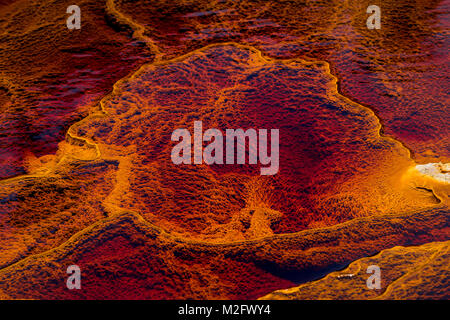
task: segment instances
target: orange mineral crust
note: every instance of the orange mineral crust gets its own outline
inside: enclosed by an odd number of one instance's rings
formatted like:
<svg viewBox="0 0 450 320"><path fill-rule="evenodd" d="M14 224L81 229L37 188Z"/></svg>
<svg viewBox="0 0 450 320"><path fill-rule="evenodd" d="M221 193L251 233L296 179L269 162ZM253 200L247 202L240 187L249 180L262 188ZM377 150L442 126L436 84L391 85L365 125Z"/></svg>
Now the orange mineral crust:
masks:
<svg viewBox="0 0 450 320"><path fill-rule="evenodd" d="M450 172L448 97L448 14L450 1L279 1L118 1L79 1L83 22L80 30L68 30L65 24L67 6L74 4L64 1L21 1L0 2L0 244L0 299L188 299L325 298L353 299L421 297L448 298L448 264ZM170 155L177 143L170 138L175 129L185 128L193 135L195 122L201 121L204 131L214 128L225 134L226 129L279 129L279 167L276 175L261 175L261 164L174 164ZM368 263L380 264L385 273L382 291L371 291L334 277L344 272L354 273L361 282ZM365 22L368 4L380 4L383 15L381 30L367 30ZM82 272L82 290L69 290L66 285L69 265L78 265ZM418 270L431 270L428 275L419 275ZM342 289L338 295L333 285Z"/></svg>
<svg viewBox="0 0 450 320"><path fill-rule="evenodd" d="M145 61L150 61L152 56L144 46L131 37L131 29L124 29L116 22L102 1L92 0L83 0L76 3L83 8L83 22L81 30L71 31L66 26L66 8L73 3L69 1L0 1L0 178L6 178L29 172L29 165L42 156L54 153L70 125L84 117L100 98L110 91L113 84Z"/></svg>
<svg viewBox="0 0 450 320"><path fill-rule="evenodd" d="M274 60L263 56L254 48L229 43L203 49L175 60L143 67L131 77L116 84L114 92L101 101L102 112L96 113L71 127L67 138L52 161L34 175L2 181L2 228L5 232L4 267L0 273L0 289L13 298L253 298L309 280L352 261L396 245L420 244L448 239L448 185L417 169L408 152L399 142L379 135L380 124L370 110L340 95L336 90L336 81L324 62L312 63L300 60ZM280 172L274 176L260 176L258 168L241 166L174 165L170 159L170 133L175 128L185 127L191 129L193 120L202 120L206 127L280 128ZM78 264L84 271L84 291L68 291L64 286L65 265ZM47 237L49 224L65 226L52 236ZM29 225L13 224L23 216ZM272 113L265 117L263 110L272 105ZM45 214L38 214L44 206L53 208ZM47 269L45 279L33 276ZM47 196L51 191L64 197ZM249 94L254 104L247 104ZM30 185L19 189L28 180ZM22 245L26 236L29 245Z"/></svg>
<svg viewBox="0 0 450 320"><path fill-rule="evenodd" d="M334 224L359 216L417 209L435 205L440 202L432 193L411 188L411 182L400 183L406 170L413 165L407 150L397 141L379 135L380 125L372 111L341 96L336 89L336 79L330 74L327 63L310 63L299 60L274 60L263 57L257 49L232 44L210 47L166 63L142 67L130 80L118 84L112 95L102 103L105 116L86 121L72 128L75 135L87 138L97 143L102 154L122 162L123 174L128 178L120 180L110 201L123 208L140 212L146 219L179 234L213 240L252 238ZM174 128L187 128L193 133L193 120L202 120L204 128L256 128L276 128L280 130L280 172L273 176L261 176L257 166L241 165L174 165L171 160L171 150L175 144L170 141Z"/></svg>
<svg viewBox="0 0 450 320"><path fill-rule="evenodd" d="M98 161L89 163L74 163L64 166L63 172L56 170L45 176L32 176L22 179L0 183L0 240L2 244L0 251L0 266L4 267L23 258L29 254L51 249L78 232L106 216L102 202L113 189L114 174L117 169L117 162Z"/></svg>
<svg viewBox="0 0 450 320"><path fill-rule="evenodd" d="M383 1L377 0L321 1L309 0L291 1L287 0L219 1L174 1L158 0L141 2L138 11L134 1L115 0L111 1L121 14L134 22L138 27L140 38L150 40L160 48L161 55L176 56L213 43L219 43L230 40L253 45L274 57L303 57L328 61L339 78L343 92L376 111L382 119L386 133L400 139L411 148L418 160L422 162L449 161L450 157L449 135L450 121L448 115L449 95L448 76L450 68L448 56L449 42L448 37L450 0L421 0ZM382 12L381 30L368 30L366 24L368 5L379 5Z"/></svg>
<svg viewBox="0 0 450 320"><path fill-rule="evenodd" d="M372 255L382 248L389 248L399 243L410 244L448 239L448 232L438 232L448 226L448 209L439 208L431 210L407 214L393 214L374 217L359 218L337 226L262 238L249 241L236 241L213 244L200 241L181 239L147 222L137 214L126 213L101 220L73 236L65 243L41 254L31 256L0 270L0 291L14 299L189 299L256 299L277 289L294 287L295 283L307 281L365 256ZM66 267L77 264L83 271L83 290L66 290Z"/></svg>
<svg viewBox="0 0 450 320"><path fill-rule="evenodd" d="M274 292L261 298L270 300L277 299L372 299L412 299L450 299L448 288L450 281L450 270L448 265L450 242L446 242L435 242L416 247L396 247L385 250L375 256L358 260L352 263L344 270L331 273L324 278L301 286ZM373 265L383 266L383 281L380 289L374 290L367 290L367 268Z"/></svg>

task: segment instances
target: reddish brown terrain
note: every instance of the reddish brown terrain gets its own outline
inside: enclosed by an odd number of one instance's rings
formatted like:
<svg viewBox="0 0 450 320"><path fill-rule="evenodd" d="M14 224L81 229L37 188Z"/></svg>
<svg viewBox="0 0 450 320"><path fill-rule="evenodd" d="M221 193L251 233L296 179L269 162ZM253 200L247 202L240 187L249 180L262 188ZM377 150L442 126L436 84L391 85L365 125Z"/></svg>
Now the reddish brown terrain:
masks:
<svg viewBox="0 0 450 320"><path fill-rule="evenodd" d="M67 1L38 3L23 0L0 3L0 142L0 299L255 299L259 297L297 299L448 298L448 264L450 169L448 98L448 21L449 1L326 1L81 1L82 29L69 31L65 25ZM193 132L194 121L202 121L204 128L279 129L279 171L276 175L260 176L260 165L175 165L171 160L171 132L181 127ZM386 275L381 292L365 288L365 266L377 262ZM376 3L383 8L382 30L366 29L367 5ZM66 268L75 264L82 268L83 290L68 290ZM355 282L337 280L335 271L345 267L362 269ZM404 252L415 258L405 259Z"/></svg>

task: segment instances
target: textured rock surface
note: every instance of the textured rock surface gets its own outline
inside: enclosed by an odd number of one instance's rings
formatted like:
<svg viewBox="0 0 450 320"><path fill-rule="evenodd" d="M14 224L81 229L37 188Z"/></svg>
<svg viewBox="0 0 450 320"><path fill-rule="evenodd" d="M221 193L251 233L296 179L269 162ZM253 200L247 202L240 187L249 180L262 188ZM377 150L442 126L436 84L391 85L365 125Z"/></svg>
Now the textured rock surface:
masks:
<svg viewBox="0 0 450 320"><path fill-rule="evenodd" d="M446 242L435 242L416 247L396 247L385 250L375 256L358 260L352 263L344 270L331 273L323 279L289 289L276 291L261 298L264 299L383 299L450 299L448 288L450 281L450 270L448 265L450 242ZM370 274L366 274L367 268L372 265L379 266L381 271L381 289L368 290L366 283Z"/></svg>
<svg viewBox="0 0 450 320"><path fill-rule="evenodd" d="M258 298L273 292L271 298L448 298L449 184L416 169L419 164L449 162L448 65L446 54L448 1L405 1L384 4L382 31L369 31L365 27L367 1L85 1L79 2L83 16L81 32L71 32L65 26L67 2L10 1L0 5L1 46L0 55L0 177L0 260L0 299L201 298ZM260 176L258 166L213 165L175 166L170 159L172 130L192 127L195 120L202 120L205 128L280 129L280 173L274 176ZM373 292L351 283L362 280L366 274L358 273L358 278L336 280L336 271L356 260L348 272L374 261L383 265L383 292ZM69 292L65 285L67 266L79 264L83 277L83 290ZM325 279L297 286L329 274ZM340 289L323 290L330 283Z"/></svg>

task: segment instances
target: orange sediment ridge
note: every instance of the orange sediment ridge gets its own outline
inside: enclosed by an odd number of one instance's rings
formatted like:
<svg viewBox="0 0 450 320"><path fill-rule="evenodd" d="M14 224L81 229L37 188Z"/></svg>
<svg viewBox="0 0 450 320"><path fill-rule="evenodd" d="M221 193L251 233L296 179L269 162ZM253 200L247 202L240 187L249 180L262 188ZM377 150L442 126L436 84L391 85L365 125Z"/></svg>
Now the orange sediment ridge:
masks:
<svg viewBox="0 0 450 320"><path fill-rule="evenodd" d="M76 139L69 138L66 143L62 143L62 152L57 156L59 157L51 171L45 174L41 179L48 175L48 177L54 176L55 173L64 174L64 167L68 166L70 169L71 163L76 163L80 161L97 163L102 161L117 162L117 165L113 166L118 169L111 177L114 181L108 194L104 198L102 205L107 211L111 217L97 222L83 229L78 233L74 235L60 246L40 254L30 256L24 260L17 262L2 270L8 275L18 267L27 265L31 261L52 259L51 256L67 246L74 248L78 247L78 244L71 244L75 239L79 239L85 237L91 237L91 231L108 222L115 226L114 219L120 219L120 215L124 215L124 217L129 217L129 212L134 212L133 216L137 217L138 221L153 230L174 242L179 244L184 243L192 248L188 249L200 253L206 247L211 247L214 252L223 246L234 246L237 248L242 247L245 252L248 245L253 246L259 243L264 247L272 242L283 241L286 239L291 244L286 247L285 252L287 261L293 259L295 247L300 245L302 239L312 237L309 241L311 247L314 248L314 243L323 243L322 235L322 230L326 234L333 230L341 230L334 235L340 242L346 240L340 236L347 233L347 227L351 225L354 230L362 228L361 219L355 219L343 224L339 224L323 229L318 225L311 230L274 235L269 228L269 235L256 234L249 229L248 235L252 238L247 240L243 239L239 240L238 232L231 232L231 237L222 231L214 229L214 233L225 237L207 238L202 239L199 235L176 232L172 232L169 223L162 221L161 225L155 218L147 214L141 215L141 211L131 207L123 207L123 200L130 188L130 183L129 178L133 168L132 164L135 157L136 148L121 149L119 146L109 146L103 143L102 144L96 143L89 138L76 136L76 132L83 130L85 126L89 126L91 122L101 121L112 117L110 110L106 109L110 99L121 95L123 87L129 83L125 79L115 85L114 90L111 95L101 101L102 113L94 114L71 127L68 134ZM310 268L325 268L330 265L330 261L336 261L336 256L340 251L337 249L343 249L346 247L339 248L334 244L332 240L328 249L324 257L329 256L329 258L322 261L315 261L314 255L310 256L302 250L296 260L301 261L308 259L307 266L290 266L282 262L277 262L282 268L302 270ZM198 52L202 53L219 48L225 47L234 48L239 51L249 51L254 53L256 59L260 59L264 64L275 64L280 63L289 67L289 65L297 65L326 66L325 62L314 63L306 62L299 60L278 61L266 59L262 56L261 52L253 48L232 43L228 43L223 45L213 45ZM428 219L426 214L423 214L423 218L432 226L445 224L445 208L438 209L439 207L427 198L418 201L418 208L425 210L429 210L430 218ZM341 97L350 106L348 110L355 108L367 110L367 114L372 117L373 139L377 139L390 140L402 152L405 159L405 171L412 162L408 157L409 153L401 145L390 138L385 138L380 135L380 126L375 117L368 109ZM388 240L381 238L380 242L373 242L371 246L366 243L362 245L361 238L351 237L347 239L347 245L360 246L360 251L354 249L353 255L357 256L387 245L393 240ZM380 219L384 224L383 229L388 230L387 226L398 218L390 218L393 212L387 213L385 220L383 214L374 215L375 219ZM139 77L144 75L147 70L156 68L159 66L150 65L148 66L143 66L140 70L130 77L131 81L135 80L139 80ZM414 218L408 222L408 218L417 215L413 211L403 213L399 216L405 224L412 223L410 226L415 227ZM160 65L163 66L182 61L196 55L198 53L193 53L186 56L174 60ZM424 239L433 239L445 237L445 231L444 234L436 233L430 233ZM340 101L335 85L330 85L329 89L337 96L332 99ZM208 294L202 295L200 287L193 291L203 297L218 297ZM255 295L262 290L268 290L270 286L251 291ZM73 147L71 141L86 141L85 145L78 143ZM254 210L258 210L269 211L269 207L264 210L264 207L258 208L257 201ZM223 292L224 295L219 297L233 297L229 293ZM367 221L370 226L373 223L372 218L369 216ZM391 233L387 231L388 237L395 237L395 232ZM265 223L257 220L253 222L256 225ZM326 76L332 78L329 83L333 84L333 79L328 72ZM426 226L427 233L434 229ZM374 236L380 237L379 228ZM244 253L238 251L235 255L239 256ZM409 241L411 240L407 237L400 241ZM120 155L125 151L131 155ZM258 272L267 273L264 268ZM270 280L276 278L269 278L266 283L266 287ZM404 177L403 173L399 172L399 177ZM412 191L412 199L417 195ZM94 154L89 150L97 150ZM95 295L93 286L91 293ZM54 295L62 294L55 291ZM264 258L260 257L255 260L257 261ZM351 259L351 256L347 255L347 259ZM155 293L147 292L151 296ZM133 229L129 233L134 234ZM235 278L239 275L231 275ZM168 288L169 292L174 289ZM324 70L330 70L326 68L321 68ZM426 206L422 204L429 202ZM393 177L393 181L398 178ZM438 211L433 212L433 208ZM174 284L176 289L178 284ZM396 185L396 188L402 188ZM140 231L135 233L139 235ZM246 284L248 287L252 284ZM430 224L432 220L434 224ZM363 229L367 231L371 229ZM253 270L248 266L249 270ZM407 195L409 191L405 193Z"/></svg>
<svg viewBox="0 0 450 320"><path fill-rule="evenodd" d="M295 287L283 290L276 291L261 298L263 300L273 300L320 299L324 300L335 299L369 299L373 300L392 299L410 300L421 299L443 299L448 298L448 278L449 270L447 262L449 257L449 241L443 242L434 242L415 247L395 247L384 250L374 256L361 259L351 263L347 268L341 271L332 272L322 279ZM370 275L366 271L370 265L380 266L382 280L380 289L368 290L366 280Z"/></svg>
<svg viewBox="0 0 450 320"><path fill-rule="evenodd" d="M398 255L398 249L420 255L437 247L442 257L443 244L428 244L416 248L388 249L397 246L448 240L448 164L418 164L413 160L411 151L395 138L385 134L378 112L341 94L337 79L327 61L269 57L260 47L243 42L227 41L209 44L173 58L168 49L146 34L146 27L118 9L114 1L107 1L106 11L120 23L133 29L133 37L145 43L154 57L153 62L143 64L138 70L114 83L112 91L98 102L88 116L70 126L55 155L29 159L28 174L0 180L0 209L4 214L1 221L0 237L5 245L0 254L0 299L45 298L257 298L281 288L292 288L300 282L312 280L322 272L381 251L374 259L385 256L384 249ZM210 128L281 128L280 175L268 178L259 176L254 169L235 166L174 166L170 160L170 133L177 128L191 128L194 120L203 120ZM70 292L53 283L65 273L64 265L81 264L89 278L82 292ZM297 287L282 293L273 293L270 297L297 295ZM49 271L41 284L32 276L43 270ZM388 286L381 298L395 297ZM309 288L312 298L317 287L314 282ZM360 291L356 290L347 297L356 297ZM434 296L443 296L439 289Z"/></svg>

